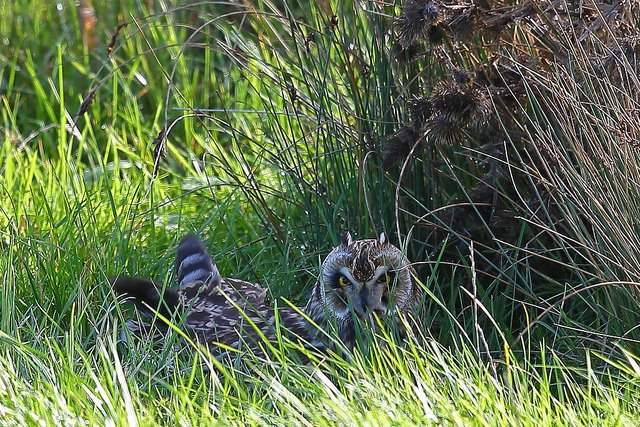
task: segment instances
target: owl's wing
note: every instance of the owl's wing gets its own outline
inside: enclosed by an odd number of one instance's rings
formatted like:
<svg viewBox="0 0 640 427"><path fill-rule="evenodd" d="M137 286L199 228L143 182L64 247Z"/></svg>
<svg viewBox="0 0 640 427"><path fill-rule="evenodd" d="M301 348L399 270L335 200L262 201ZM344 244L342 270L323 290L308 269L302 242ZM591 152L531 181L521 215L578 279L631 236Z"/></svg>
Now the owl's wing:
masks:
<svg viewBox="0 0 640 427"><path fill-rule="evenodd" d="M179 318L176 323L199 342L208 346L211 352L217 356L221 355L225 346L241 350L248 348L255 352L260 352L265 346L265 340L273 343L277 342L281 333L297 341L302 340L303 344L311 342L304 317L291 308L280 308L276 314L275 308L265 305L266 290L258 285L240 280L222 278L204 245L195 236L187 235L180 243L176 260L177 277L180 288L176 291L169 288L163 292L148 279L137 279L119 278L114 286L115 292L131 296L139 307L160 307L160 311L168 317L177 312ZM127 327L137 335L153 336L153 327L137 322L130 322ZM154 311L147 308L147 313L154 316Z"/></svg>
<svg viewBox="0 0 640 427"><path fill-rule="evenodd" d="M219 272L206 249L197 237L188 234L180 242L176 259L176 268L180 289L176 291L168 287L157 286L151 279L121 276L112 281L112 285L116 294L124 296L132 300L145 315L153 317L156 310L169 319L176 311L180 311L184 303L199 294L211 293L215 287L220 285L221 279Z"/></svg>
<svg viewBox="0 0 640 427"><path fill-rule="evenodd" d="M303 316L290 307L278 309L277 316L275 309L264 304L264 289L256 285L230 279L222 279L221 286L208 293L201 293L191 301L184 319L184 327L202 344L206 345L213 354L218 356L224 352L226 346L238 350L245 350L249 349L255 353L262 353L267 346L265 342L277 343L280 336L285 336L294 341L299 341L306 345L311 345L311 336L307 330L307 323Z"/></svg>
<svg viewBox="0 0 640 427"><path fill-rule="evenodd" d="M187 235L180 242L176 259L176 268L179 291L187 302L192 300L199 294L215 294L220 287L224 292L236 294L243 299L254 304L262 303L266 295L266 290L256 284L234 279L222 279L220 274L209 253L200 240L192 235Z"/></svg>
<svg viewBox="0 0 640 427"><path fill-rule="evenodd" d="M217 325L221 325L227 321L239 316L238 308L242 310L256 309L264 305L266 290L259 286L248 282L230 279L221 279L220 284L216 286L204 285L200 283L186 284L179 292L184 298L186 310L184 320L186 326L194 330L204 330L212 328Z"/></svg>
<svg viewBox="0 0 640 427"><path fill-rule="evenodd" d="M154 317L156 311L160 313L167 318L171 318L180 305L180 296L178 292L168 287L164 288L155 284L152 280L139 277L134 277L120 276L112 281L113 290L117 294L123 296L134 303L143 314L150 317Z"/></svg>

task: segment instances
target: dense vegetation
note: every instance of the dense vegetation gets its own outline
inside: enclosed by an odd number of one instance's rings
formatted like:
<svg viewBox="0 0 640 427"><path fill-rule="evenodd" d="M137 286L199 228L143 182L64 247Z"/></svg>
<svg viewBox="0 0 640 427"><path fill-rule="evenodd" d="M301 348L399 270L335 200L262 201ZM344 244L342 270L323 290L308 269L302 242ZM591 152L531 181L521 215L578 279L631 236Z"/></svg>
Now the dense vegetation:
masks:
<svg viewBox="0 0 640 427"><path fill-rule="evenodd" d="M19 0L0 4L0 221L2 228L0 315L0 418L14 424L271 424L621 424L638 423L640 238L639 98L640 12L635 2L590 2L519 0L365 2L179 2L122 0L114 2ZM207 242L222 273L269 285L271 294L302 305L317 275L319 262L346 229L363 238L384 231L408 253L428 294L421 336L383 348L364 346L349 358L333 357L307 365L285 346L266 362L247 355L221 364L210 360L214 374L204 374L195 352L174 353L175 335L159 345L125 342L119 336L125 318L109 286L109 278L125 272L173 284L175 247L183 233L196 232Z"/></svg>

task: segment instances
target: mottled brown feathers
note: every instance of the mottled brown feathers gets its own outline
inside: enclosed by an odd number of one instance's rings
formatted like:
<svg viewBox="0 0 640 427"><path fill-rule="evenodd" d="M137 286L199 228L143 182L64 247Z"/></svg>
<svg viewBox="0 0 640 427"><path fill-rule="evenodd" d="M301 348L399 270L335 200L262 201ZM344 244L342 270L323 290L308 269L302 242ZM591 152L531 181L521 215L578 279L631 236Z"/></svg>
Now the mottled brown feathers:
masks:
<svg viewBox="0 0 640 427"><path fill-rule="evenodd" d="M131 299L149 318L155 315L153 309L160 307L159 312L169 319L175 310L179 318L174 322L200 344L207 346L213 355L220 356L229 347L238 350L250 350L256 353L263 353L266 346L265 340L274 343L278 342L277 331L292 341L301 341L303 345L310 345L311 337L306 328L307 324L303 316L290 307L276 308L264 304L267 290L256 284L240 280L221 277L208 252L195 236L190 235L181 240L176 259L176 268L179 286L178 291L168 288L163 291L150 280L140 278L118 277L113 284L114 291ZM155 328L147 323L129 320L126 327L135 335L153 337L157 335Z"/></svg>
<svg viewBox="0 0 640 427"><path fill-rule="evenodd" d="M176 269L179 286L178 290L161 288L148 279L120 277L113 282L114 291L131 299L147 315L153 316L155 308L168 319L176 312L175 323L200 344L206 345L215 356L220 356L228 348L251 351L264 354L267 342L278 343L283 339L298 342L304 346L319 348L325 335L294 308L286 306L276 308L265 303L267 290L256 284L232 278L222 278L205 247L195 236L189 235L180 242L176 259ZM375 239L353 241L349 233L342 236L342 244L334 249L323 262L321 274L305 309L306 314L321 328L326 329L333 322L337 323L339 339L348 347L353 347L355 338L354 317L369 321L374 314L383 319L415 309L422 293L412 280L413 270L403 253L396 247L388 243L384 234ZM136 335L155 335L150 324L127 321L127 327Z"/></svg>

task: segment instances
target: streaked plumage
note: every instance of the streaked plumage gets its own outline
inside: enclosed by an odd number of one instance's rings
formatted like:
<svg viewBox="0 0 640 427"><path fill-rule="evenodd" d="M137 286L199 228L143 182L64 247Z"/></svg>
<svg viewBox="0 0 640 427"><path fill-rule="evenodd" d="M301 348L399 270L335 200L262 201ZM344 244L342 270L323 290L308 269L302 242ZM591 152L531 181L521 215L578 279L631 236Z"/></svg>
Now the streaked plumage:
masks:
<svg viewBox="0 0 640 427"><path fill-rule="evenodd" d="M322 272L305 309L306 317L294 308L284 305L276 309L265 304L266 290L259 285L236 279L222 277L206 249L195 236L189 235L180 242L176 262L178 290L156 286L151 280L132 277L118 277L114 283L114 292L131 298L143 314L153 317L156 311L168 318L174 317L175 323L200 344L206 345L214 356L221 356L229 346L240 351L249 349L255 353L263 353L266 347L261 335L274 344L281 338L299 343L306 347L322 348L325 334L308 322L307 317L325 331L330 331L332 323L337 326L339 339L349 348L354 345L354 317L358 317L371 324L374 314L384 320L397 318L397 314L415 309L420 301L421 291L414 283L411 275L414 271L401 251L387 242L384 234L378 239L353 241L347 234L341 244L330 253L322 264ZM154 326L129 320L126 326L136 335L152 334L164 323L155 321Z"/></svg>
<svg viewBox="0 0 640 427"><path fill-rule="evenodd" d="M149 308L156 309L167 318L174 313L179 314L176 322L196 341L207 346L213 355L219 356L225 352L225 346L240 350L249 349L255 353L262 353L266 345L260 334L272 343L277 343L276 324L287 338L307 346L312 344L311 336L307 330L307 323L303 317L291 307L281 307L277 309L278 321L276 323L276 310L272 307L265 305L266 290L258 285L240 280L222 277L202 243L194 236L188 235L180 243L176 260L176 265L179 287L177 291L167 287L161 296L162 289L149 280L140 278L119 277L114 283L114 292L132 298L135 304L146 314L154 314ZM135 335L143 335L152 331L150 325L128 320L127 326Z"/></svg>

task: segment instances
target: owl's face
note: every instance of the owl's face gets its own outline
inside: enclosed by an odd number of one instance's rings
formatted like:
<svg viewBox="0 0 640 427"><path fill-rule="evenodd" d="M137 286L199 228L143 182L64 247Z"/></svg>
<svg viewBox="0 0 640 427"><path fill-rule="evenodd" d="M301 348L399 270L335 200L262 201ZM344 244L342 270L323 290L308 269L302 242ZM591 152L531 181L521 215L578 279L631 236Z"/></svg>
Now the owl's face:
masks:
<svg viewBox="0 0 640 427"><path fill-rule="evenodd" d="M354 241L347 235L339 246L332 250L323 263L321 274L307 306L307 312L313 320L322 326L327 324L327 316L332 317L337 323L341 337L348 335L353 325L353 317L356 316L364 320L372 319L374 315L382 319L400 312L411 310L416 304L417 290L411 276L413 270L404 254L396 247L386 241L386 237L382 235L377 239L371 239Z"/></svg>

